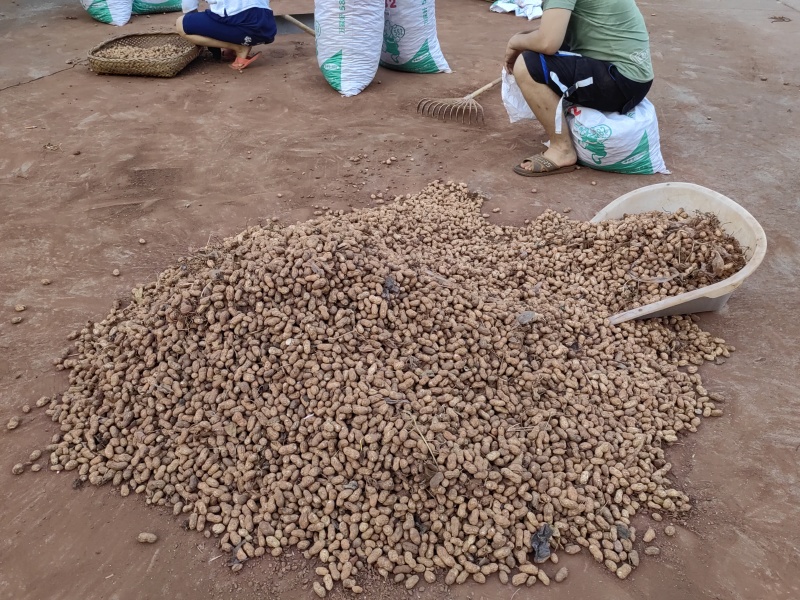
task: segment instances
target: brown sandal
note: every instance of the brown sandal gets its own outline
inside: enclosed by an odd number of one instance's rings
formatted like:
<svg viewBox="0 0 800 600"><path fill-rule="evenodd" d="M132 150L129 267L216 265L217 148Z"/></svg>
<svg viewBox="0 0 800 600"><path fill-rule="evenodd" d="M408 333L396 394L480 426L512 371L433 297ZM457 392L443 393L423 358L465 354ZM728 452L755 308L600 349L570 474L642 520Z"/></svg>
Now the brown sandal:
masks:
<svg viewBox="0 0 800 600"><path fill-rule="evenodd" d="M570 172L576 169L576 165L571 165L560 167L545 157L541 153L527 158L513 168L514 172L525 177L539 177L564 173ZM525 162L530 163L529 168L522 167Z"/></svg>

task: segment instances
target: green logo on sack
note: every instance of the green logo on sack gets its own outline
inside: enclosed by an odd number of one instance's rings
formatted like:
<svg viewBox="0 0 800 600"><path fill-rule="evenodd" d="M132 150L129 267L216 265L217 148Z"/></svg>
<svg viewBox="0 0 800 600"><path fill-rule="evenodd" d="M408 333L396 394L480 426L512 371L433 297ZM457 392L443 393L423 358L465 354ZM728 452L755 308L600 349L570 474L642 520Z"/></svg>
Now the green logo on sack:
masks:
<svg viewBox="0 0 800 600"><path fill-rule="evenodd" d="M605 142L612 134L611 128L606 125L601 125L590 128L577 123L577 129L581 139L577 141L580 146L590 152L592 160L596 165L601 165L602 161L607 155L607 151L605 147Z"/></svg>
<svg viewBox="0 0 800 600"><path fill-rule="evenodd" d="M425 74L436 73L440 72L439 68L431 54L429 48L427 39L422 46L412 59L405 63L396 65L381 61L381 65L388 68L400 71Z"/></svg>
<svg viewBox="0 0 800 600"><path fill-rule="evenodd" d="M399 64L400 53L399 42L405 35L405 30L402 26L391 23L388 19L385 22L383 40L383 52L389 55L394 64Z"/></svg>
<svg viewBox="0 0 800 600"><path fill-rule="evenodd" d="M109 7L106 0L96 0L86 7L88 14L94 19L101 22L110 24L114 21Z"/></svg>
<svg viewBox="0 0 800 600"><path fill-rule="evenodd" d="M342 77L342 67L343 51L341 50L324 62L321 66L321 70L325 78L332 87L338 91L341 91Z"/></svg>
<svg viewBox="0 0 800 600"><path fill-rule="evenodd" d="M615 172L631 174L654 174L650 153L649 139L646 131L637 146L629 156L614 164L610 165L603 165L599 167L600 169Z"/></svg>

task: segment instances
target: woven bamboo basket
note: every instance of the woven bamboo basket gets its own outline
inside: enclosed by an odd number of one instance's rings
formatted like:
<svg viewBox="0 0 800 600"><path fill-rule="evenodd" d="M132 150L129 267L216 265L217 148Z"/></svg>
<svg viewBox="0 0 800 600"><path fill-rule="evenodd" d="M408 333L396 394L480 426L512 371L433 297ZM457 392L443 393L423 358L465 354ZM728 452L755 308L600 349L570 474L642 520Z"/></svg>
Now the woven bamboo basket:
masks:
<svg viewBox="0 0 800 600"><path fill-rule="evenodd" d="M147 33L124 35L107 41L93 48L89 53L88 59L90 68L98 74L130 75L169 78L175 76L199 55L202 49L176 34L170 33ZM150 48L165 45L174 45L183 50L179 55L162 59L140 58L106 58L96 55L101 50L116 47Z"/></svg>

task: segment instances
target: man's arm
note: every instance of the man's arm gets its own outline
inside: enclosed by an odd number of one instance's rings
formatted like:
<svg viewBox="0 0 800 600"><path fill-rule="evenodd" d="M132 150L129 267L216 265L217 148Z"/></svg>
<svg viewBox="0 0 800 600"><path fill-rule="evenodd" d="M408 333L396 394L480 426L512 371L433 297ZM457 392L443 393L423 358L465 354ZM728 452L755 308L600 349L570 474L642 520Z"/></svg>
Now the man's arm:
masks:
<svg viewBox="0 0 800 600"><path fill-rule="evenodd" d="M544 11L539 29L531 32L521 33L515 35L509 40L505 57L506 68L509 73L513 72L514 63L521 52L528 50L548 55L553 55L560 49L563 44L572 11L560 8L553 8Z"/></svg>

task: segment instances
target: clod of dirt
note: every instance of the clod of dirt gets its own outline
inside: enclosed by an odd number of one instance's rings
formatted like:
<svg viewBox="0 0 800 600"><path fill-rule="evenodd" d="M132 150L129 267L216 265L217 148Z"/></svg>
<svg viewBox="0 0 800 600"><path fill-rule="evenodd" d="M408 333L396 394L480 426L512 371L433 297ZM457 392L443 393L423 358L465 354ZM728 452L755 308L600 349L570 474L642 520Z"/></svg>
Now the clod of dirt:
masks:
<svg viewBox="0 0 800 600"><path fill-rule="evenodd" d="M23 318L19 316L18 316L11 318L10 322L15 325L21 323L23 320Z"/></svg>
<svg viewBox="0 0 800 600"><path fill-rule="evenodd" d="M16 463L12 468L12 474L17 475L21 475L24 471L24 465L21 463Z"/></svg>
<svg viewBox="0 0 800 600"><path fill-rule="evenodd" d="M137 535L137 541L140 543L152 544L158 541L158 537L156 534L147 532L143 532Z"/></svg>
<svg viewBox="0 0 800 600"><path fill-rule="evenodd" d="M743 265L741 250L710 215L651 213L603 223L577 222L549 210L522 229L496 226L481 218L482 200L461 185L437 182L421 193L378 208L286 226L258 226L184 257L107 316L82 328L56 367L69 372L69 388L46 411L62 431L49 447L52 470L71 470L94 486L108 483L186 516L186 528L216 536L222 551L249 559L294 548L319 561L346 590L369 567L401 584L420 576L430 582L443 569L448 586L506 571L516 585L550 581L533 562L534 540L551 531L537 547L549 553L549 539L582 547L615 573L636 540L630 520L642 510L688 512L690 499L670 481L665 449L719 409L699 375L682 369L729 355L730 347L684 316L608 325L610 314L717 281L708 268L714 250L726 257L726 276ZM517 316L532 310L538 317L522 327ZM630 539L620 538L620 524L630 531Z"/></svg>
<svg viewBox="0 0 800 600"><path fill-rule="evenodd" d="M38 449L32 451L29 457L29 462L33 462L37 460L41 457L42 453L42 451Z"/></svg>
<svg viewBox="0 0 800 600"><path fill-rule="evenodd" d="M17 416L12 416L8 421L6 426L7 430L13 430L17 428L20 424L21 423L21 419Z"/></svg>
<svg viewBox="0 0 800 600"><path fill-rule="evenodd" d="M665 535L669 536L670 537L674 536L676 533L676 529L673 525L668 525L664 530Z"/></svg>
<svg viewBox="0 0 800 600"><path fill-rule="evenodd" d="M120 271L118 269L114 269L112 272L112 275L116 277L120 276Z"/></svg>
<svg viewBox="0 0 800 600"><path fill-rule="evenodd" d="M563 582L568 576L569 572L567 567L561 567L563 568L559 569L554 578L555 581L559 583Z"/></svg>
<svg viewBox="0 0 800 600"><path fill-rule="evenodd" d="M27 307L25 305L21 304L17 304L16 306L15 304L14 310L17 312L21 312L25 311Z"/></svg>

